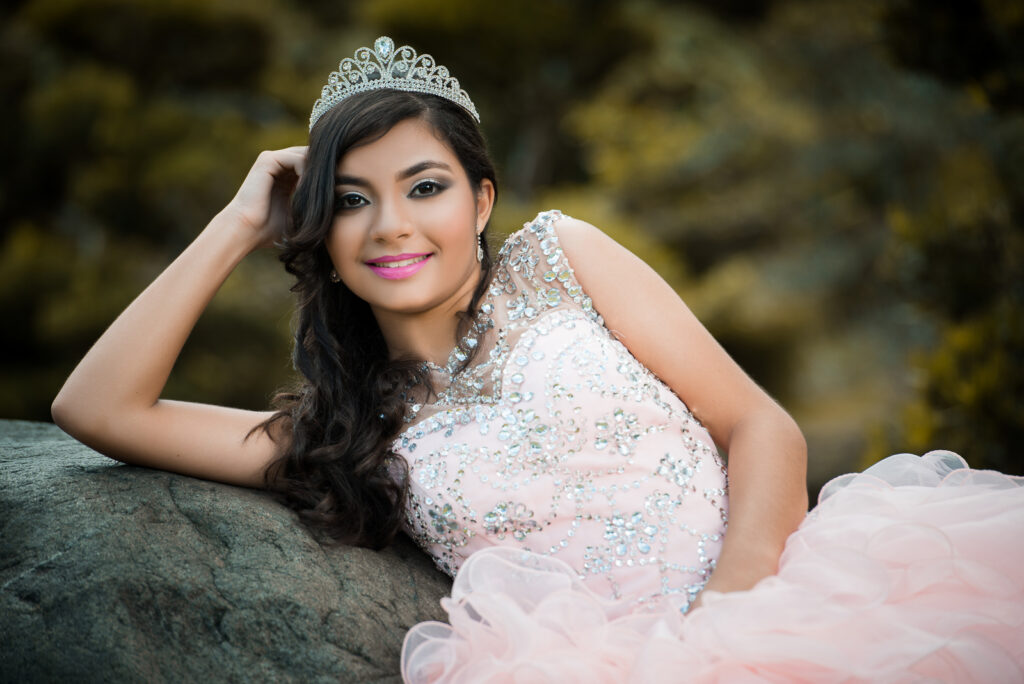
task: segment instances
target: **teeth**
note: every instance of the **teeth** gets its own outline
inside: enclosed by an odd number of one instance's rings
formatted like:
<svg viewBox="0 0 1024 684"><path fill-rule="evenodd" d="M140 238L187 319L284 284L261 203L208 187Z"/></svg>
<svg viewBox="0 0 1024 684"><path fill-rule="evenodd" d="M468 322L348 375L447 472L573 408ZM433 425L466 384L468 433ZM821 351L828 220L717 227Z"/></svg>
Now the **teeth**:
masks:
<svg viewBox="0 0 1024 684"><path fill-rule="evenodd" d="M371 262L373 266L385 268L397 268L410 265L424 260L430 255L425 255L399 261L385 262Z"/></svg>

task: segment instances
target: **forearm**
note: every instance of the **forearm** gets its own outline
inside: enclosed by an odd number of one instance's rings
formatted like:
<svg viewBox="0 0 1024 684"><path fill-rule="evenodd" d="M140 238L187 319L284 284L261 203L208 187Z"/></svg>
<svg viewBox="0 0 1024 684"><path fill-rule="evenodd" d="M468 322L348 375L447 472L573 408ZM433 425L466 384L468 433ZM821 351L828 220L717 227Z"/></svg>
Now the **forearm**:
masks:
<svg viewBox="0 0 1024 684"><path fill-rule="evenodd" d="M776 573L779 558L789 535L797 528L807 512L808 500L806 488L806 445L798 427L782 409L753 413L738 423L731 433L728 452L729 523L716 569L707 587L720 591L745 590L764 577Z"/></svg>
<svg viewBox="0 0 1024 684"><path fill-rule="evenodd" d="M53 403L53 415L57 423L72 434L103 429L103 425L113 416L122 416L134 409L149 407L157 402L183 345L201 314L231 271L252 248L244 230L225 213L216 217L181 255L151 284L142 292L102 335L71 374Z"/></svg>

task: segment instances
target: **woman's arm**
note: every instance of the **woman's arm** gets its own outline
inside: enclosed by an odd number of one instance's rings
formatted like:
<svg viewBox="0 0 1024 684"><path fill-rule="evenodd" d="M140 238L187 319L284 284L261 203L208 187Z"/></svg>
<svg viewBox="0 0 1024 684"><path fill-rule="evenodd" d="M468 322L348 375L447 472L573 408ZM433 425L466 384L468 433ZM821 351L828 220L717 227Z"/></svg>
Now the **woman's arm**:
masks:
<svg viewBox="0 0 1024 684"><path fill-rule="evenodd" d="M728 452L729 527L718 562L707 588L719 591L747 590L763 577L774 574L787 537L798 526L807 511L806 474L806 444L794 420L735 363L674 292L649 266L596 228L576 219L562 218L555 226L565 253L580 282L611 329L634 356L672 388L708 430L716 443Z"/></svg>
<svg viewBox="0 0 1024 684"><path fill-rule="evenodd" d="M246 486L261 486L265 467L280 450L280 435L274 441L263 431L249 432L272 413L159 399L174 364L198 318L236 265L253 249L273 243L285 225L290 194L303 170L305 147L262 153L233 199L171 265L133 301L96 342L69 377L52 404L52 418L66 432L95 449L118 460Z"/></svg>

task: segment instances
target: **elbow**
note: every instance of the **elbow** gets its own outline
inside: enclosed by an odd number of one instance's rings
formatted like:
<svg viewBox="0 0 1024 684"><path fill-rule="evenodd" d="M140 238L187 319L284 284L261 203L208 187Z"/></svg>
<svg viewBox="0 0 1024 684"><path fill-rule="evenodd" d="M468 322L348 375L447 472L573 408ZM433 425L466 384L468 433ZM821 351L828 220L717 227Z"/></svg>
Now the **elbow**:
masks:
<svg viewBox="0 0 1024 684"><path fill-rule="evenodd" d="M785 438L790 445L795 457L802 463L804 468L806 468L807 454L808 449L806 439L801 429L794 419L787 413L783 411L782 428Z"/></svg>
<svg viewBox="0 0 1024 684"><path fill-rule="evenodd" d="M806 438L796 421L780 406L773 401L748 412L732 426L728 433L727 446L737 439L745 439L756 434L759 441L769 440L783 451L795 465L806 470L807 452Z"/></svg>
<svg viewBox="0 0 1024 684"><path fill-rule="evenodd" d="M85 443L90 443L90 426L95 427L98 422L98 416L90 415L90 402L82 398L77 398L69 394L66 384L51 403L50 411L53 422L65 432L76 439Z"/></svg>
<svg viewBox="0 0 1024 684"><path fill-rule="evenodd" d="M792 460L794 465L806 472L807 454L807 445L805 436L797 423L787 411L773 402L769 409L763 413L763 420L772 435L772 439L776 440Z"/></svg>
<svg viewBox="0 0 1024 684"><path fill-rule="evenodd" d="M800 483L798 490L799 508L801 512L800 519L809 508L810 504L806 483L807 477L808 447L805 436L794 419L787 413L783 412L784 416L781 433L785 446L786 451L790 456L791 466L795 472L795 477Z"/></svg>
<svg viewBox="0 0 1024 684"><path fill-rule="evenodd" d="M775 438L779 440L795 466L799 468L804 475L806 474L808 448L805 436L796 421L782 407L778 407L773 421L775 428Z"/></svg>
<svg viewBox="0 0 1024 684"><path fill-rule="evenodd" d="M62 389L53 400L51 404L50 411L51 418L53 422L66 432L69 431L67 426L70 424L72 412L67 399L64 395L64 389Z"/></svg>
<svg viewBox="0 0 1024 684"><path fill-rule="evenodd" d="M783 474L786 485L786 500L790 501L794 510L800 509L800 518L808 510L809 500L806 483L808 454L806 438L796 422L783 408L773 402L747 414L730 432L730 444L751 445L740 449L738 453L765 454L765 445L770 445L766 452L771 454L775 471ZM730 457L734 450L729 449Z"/></svg>
<svg viewBox="0 0 1024 684"><path fill-rule="evenodd" d="M80 418L75 402L67 397L63 388L60 393L56 396L51 404L50 412L53 422L65 432L75 438L80 439L81 431L78 426L83 422Z"/></svg>

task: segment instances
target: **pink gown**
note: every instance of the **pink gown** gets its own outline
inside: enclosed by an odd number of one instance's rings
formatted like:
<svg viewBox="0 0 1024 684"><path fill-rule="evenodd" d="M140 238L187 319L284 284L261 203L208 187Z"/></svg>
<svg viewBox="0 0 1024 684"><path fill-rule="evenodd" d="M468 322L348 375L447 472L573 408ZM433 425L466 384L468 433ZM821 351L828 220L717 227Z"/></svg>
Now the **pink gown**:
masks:
<svg viewBox="0 0 1024 684"><path fill-rule="evenodd" d="M394 446L411 468L406 530L454 580L452 596L442 602L451 623L425 622L411 628L402 650L402 674L407 682L789 682L1024 682L1024 479L971 469L951 452L891 456L860 474L841 476L824 487L818 504L788 541L777 573L746 592L704 594L701 608L686 612L715 566L728 519L727 472L708 433L677 396L630 354L604 325L561 251L553 225L561 214L547 211L509 238L499 253L493 281L474 326L444 369L433 368L440 396L428 404L413 404L411 421ZM452 375L467 350L480 347L468 369Z"/></svg>

